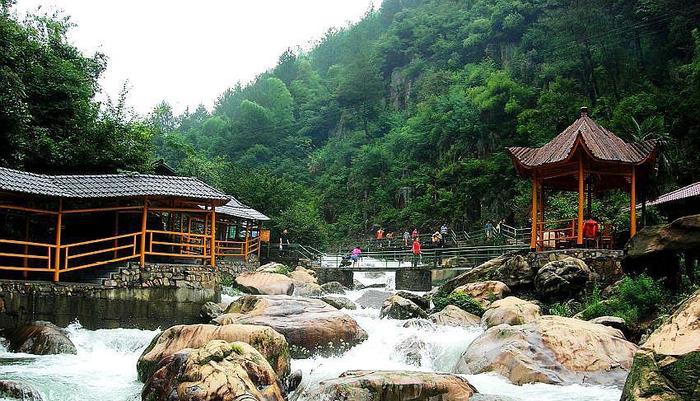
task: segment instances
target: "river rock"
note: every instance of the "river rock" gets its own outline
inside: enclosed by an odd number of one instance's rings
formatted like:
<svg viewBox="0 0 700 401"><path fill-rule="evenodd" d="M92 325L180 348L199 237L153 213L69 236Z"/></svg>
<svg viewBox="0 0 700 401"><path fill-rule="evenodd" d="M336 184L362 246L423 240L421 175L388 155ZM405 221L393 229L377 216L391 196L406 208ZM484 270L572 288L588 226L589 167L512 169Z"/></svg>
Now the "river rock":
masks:
<svg viewBox="0 0 700 401"><path fill-rule="evenodd" d="M592 271L583 261L577 258L567 257L566 258L549 262L542 267L537 273L535 280L535 289L544 299L559 299L572 297L580 293L585 289L586 285L592 278Z"/></svg>
<svg viewBox="0 0 700 401"><path fill-rule="evenodd" d="M392 358L399 357L402 362L413 366L420 367L422 364L423 354L430 354L427 343L416 335L412 335L402 340L395 348Z"/></svg>
<svg viewBox="0 0 700 401"><path fill-rule="evenodd" d="M430 299L423 296L419 295L406 291L399 291L395 294L401 297L407 299L411 301L421 308L421 309L426 310L430 309Z"/></svg>
<svg viewBox="0 0 700 401"><path fill-rule="evenodd" d="M229 342L241 341L250 344L267 359L279 377L283 377L289 374L290 366L289 347L283 335L266 326L234 324L221 326L206 324L199 324L195 325L177 325L169 328L158 335L142 353L137 363L138 379L144 382L152 375L160 360L188 348L199 348L213 340L221 340Z"/></svg>
<svg viewBox="0 0 700 401"><path fill-rule="evenodd" d="M472 327L479 326L481 322L481 318L478 316L465 311L457 306L452 305L448 305L440 311L432 314L429 316L429 320L435 324L440 325L458 327Z"/></svg>
<svg viewBox="0 0 700 401"><path fill-rule="evenodd" d="M200 316L205 324L209 322L223 313L223 309L221 305L210 301L203 304L200 310Z"/></svg>
<svg viewBox="0 0 700 401"><path fill-rule="evenodd" d="M25 383L9 380L0 380L0 399L5 399L23 401L43 401L44 399L40 392L30 385Z"/></svg>
<svg viewBox="0 0 700 401"><path fill-rule="evenodd" d="M649 226L642 229L629 241L625 247L625 251L626 257L633 259L660 253L700 249L700 214L685 216L680 218L667 225L653 226Z"/></svg>
<svg viewBox="0 0 700 401"><path fill-rule="evenodd" d="M440 287L439 294L446 296L450 294L456 288L470 283L482 281L490 281L494 280L502 282L511 290L528 290L532 288L534 282L535 270L522 255L506 255L488 261L448 281Z"/></svg>
<svg viewBox="0 0 700 401"><path fill-rule="evenodd" d="M354 310L358 308L352 301L345 297L329 295L326 295L321 297L322 300L332 306L338 309L343 309Z"/></svg>
<svg viewBox="0 0 700 401"><path fill-rule="evenodd" d="M383 371L359 370L345 372L338 378L321 381L319 385L307 390L300 398L306 401L326 401L333 400L356 401L468 401L477 391L466 379L459 376L445 373L398 371Z"/></svg>
<svg viewBox="0 0 700 401"><path fill-rule="evenodd" d="M197 349L187 349L166 357L160 362L157 369L145 384L142 391L142 401L180 400L197 401L230 401L239 400L284 401L284 396L279 379L272 368L262 355L246 342L228 342L221 340L214 340Z"/></svg>
<svg viewBox="0 0 700 401"><path fill-rule="evenodd" d="M436 331L436 326L430 321L425 319L415 318L406 320L402 327L407 328L414 328L419 329L423 331Z"/></svg>
<svg viewBox="0 0 700 401"><path fill-rule="evenodd" d="M541 310L539 306L533 303L513 296L510 296L494 302L486 309L481 319L481 324L487 328L503 324L514 325L519 325L528 323L534 321L541 316Z"/></svg>
<svg viewBox="0 0 700 401"><path fill-rule="evenodd" d="M624 319L614 316L603 316L595 318L589 320L591 323L600 324L607 326L612 327L621 331L627 336L628 332L629 332L629 328Z"/></svg>
<svg viewBox="0 0 700 401"><path fill-rule="evenodd" d="M392 295L384 301L383 306L380 312L380 318L388 317L389 318L403 320L413 318L427 318L428 316L426 312L413 302L397 295Z"/></svg>
<svg viewBox="0 0 700 401"><path fill-rule="evenodd" d="M336 281L331 282L325 283L321 285L322 292L325 294L345 294L348 290L348 288L344 286L340 283Z"/></svg>
<svg viewBox="0 0 700 401"><path fill-rule="evenodd" d="M294 281L290 278L282 274L266 272L243 272L236 277L235 282L238 288L247 293L258 295L291 295L294 291Z"/></svg>
<svg viewBox="0 0 700 401"><path fill-rule="evenodd" d="M287 269L288 268L284 265L280 263L274 262L269 262L269 263L262 265L255 270L257 272L280 273L278 272L283 271Z"/></svg>
<svg viewBox="0 0 700 401"><path fill-rule="evenodd" d="M322 295L322 291L321 286L315 283L302 282L294 280L294 288L293 295L300 297L317 297Z"/></svg>
<svg viewBox="0 0 700 401"><path fill-rule="evenodd" d="M622 386L631 366L633 356L637 348L633 343L627 341L619 330L613 328L576 319L556 316L544 316L530 323L516 326L501 325L490 328L470 344L458 363L455 372L466 374L478 374L488 372L495 372L507 377L513 384L521 384L537 382L555 384L574 384L579 383Z"/></svg>
<svg viewBox="0 0 700 401"><path fill-rule="evenodd" d="M365 308L381 309L386 299L393 295L392 293L384 291L373 289L369 289L360 296L355 302L362 307Z"/></svg>
<svg viewBox="0 0 700 401"><path fill-rule="evenodd" d="M305 283L314 284L318 284L317 279L313 270L307 269L299 265L295 270L289 273L289 277L294 280Z"/></svg>
<svg viewBox="0 0 700 401"><path fill-rule="evenodd" d="M623 391L622 401L688 401L700 399L700 289L684 302L680 306L664 323L651 334L634 358L634 362Z"/></svg>
<svg viewBox="0 0 700 401"><path fill-rule="evenodd" d="M48 322L38 321L17 328L7 329L2 332L2 336L7 340L9 351L14 352L40 355L61 354L77 354L77 350L74 344L67 336L64 330Z"/></svg>
<svg viewBox="0 0 700 401"><path fill-rule="evenodd" d="M510 289L507 285L499 281L491 280L489 281L484 281L465 284L454 289L452 293L459 292L464 293L470 296L476 300L485 308L489 306L494 300L502 299L510 294Z"/></svg>
<svg viewBox="0 0 700 401"><path fill-rule="evenodd" d="M253 296L249 295L242 297L230 304L225 314L217 318L216 322L221 325L232 324L247 324L268 326L285 336L290 346L292 356L296 358L306 357L313 353L330 353L341 352L367 339L367 334L357 323L353 318L331 306L320 299L293 297L281 295L271 296Z"/></svg>

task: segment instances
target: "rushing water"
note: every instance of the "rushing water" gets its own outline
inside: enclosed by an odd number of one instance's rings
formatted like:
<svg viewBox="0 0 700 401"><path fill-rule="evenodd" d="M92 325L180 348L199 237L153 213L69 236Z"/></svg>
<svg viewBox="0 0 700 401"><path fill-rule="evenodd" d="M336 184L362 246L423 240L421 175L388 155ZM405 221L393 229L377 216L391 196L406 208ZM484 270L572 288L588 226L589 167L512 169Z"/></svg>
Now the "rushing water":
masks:
<svg viewBox="0 0 700 401"><path fill-rule="evenodd" d="M11 379L30 383L42 393L46 401L129 401L138 400L142 384L136 380L136 360L158 331L122 329L90 331L75 324L68 327L69 336L79 350L77 355L38 356L8 353L0 345L0 379ZM437 327L436 331L403 327L403 321L378 319L379 311L375 309L360 309L349 312L368 333L369 339L337 357L318 357L292 361L292 368L303 371L303 381L298 393L324 379L332 378L347 370L358 369L382 369L450 372L464 350L483 330L476 328ZM524 401L617 401L620 397L620 389L597 386L570 385L562 386L539 384L515 386L496 374L467 375L468 380L482 393L501 395ZM382 283L393 289L393 275L356 274L356 279L365 284ZM417 362L414 358L412 365L405 357L405 342L411 340L424 343ZM353 291L346 295L355 301L364 291Z"/></svg>

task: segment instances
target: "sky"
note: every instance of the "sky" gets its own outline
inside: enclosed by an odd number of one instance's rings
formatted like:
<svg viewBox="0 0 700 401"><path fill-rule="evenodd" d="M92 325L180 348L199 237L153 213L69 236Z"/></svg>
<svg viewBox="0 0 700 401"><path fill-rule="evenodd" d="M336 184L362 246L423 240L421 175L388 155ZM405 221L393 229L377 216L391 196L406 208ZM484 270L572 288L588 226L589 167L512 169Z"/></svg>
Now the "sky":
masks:
<svg viewBox="0 0 700 401"><path fill-rule="evenodd" d="M128 103L138 114L146 114L162 100L168 101L178 113L189 107L192 111L200 102L210 108L221 93L238 82L246 83L275 65L279 56L288 48L309 48L312 41L320 39L330 27L341 27L358 20L373 4L372 0L205 0L191 1L169 0L18 0L15 9L21 14L41 8L42 12L61 10L77 25L69 34L69 40L87 55L100 51L108 56L108 66L100 82L105 96L115 99L124 83L128 81L129 91Z"/></svg>

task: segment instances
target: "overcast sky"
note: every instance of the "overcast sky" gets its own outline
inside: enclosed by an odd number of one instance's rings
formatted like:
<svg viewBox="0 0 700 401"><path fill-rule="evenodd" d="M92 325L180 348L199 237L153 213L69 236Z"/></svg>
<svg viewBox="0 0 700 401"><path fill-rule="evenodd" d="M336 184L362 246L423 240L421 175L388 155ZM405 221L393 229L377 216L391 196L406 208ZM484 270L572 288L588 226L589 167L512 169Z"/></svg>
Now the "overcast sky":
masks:
<svg viewBox="0 0 700 401"><path fill-rule="evenodd" d="M71 41L80 49L91 56L96 50L108 55L108 68L101 81L104 92L115 98L124 82L128 80L130 87L129 104L138 112L144 114L162 100L168 100L179 112L189 106L191 110L200 103L211 106L219 94L239 81L248 82L256 75L274 66L280 54L289 47L301 46L308 49L310 41L319 39L330 27L340 27L360 19L372 4L372 0L203 0L192 1L170 0L19 0L16 9L21 13L42 6L43 10L63 10L78 25L70 34Z"/></svg>

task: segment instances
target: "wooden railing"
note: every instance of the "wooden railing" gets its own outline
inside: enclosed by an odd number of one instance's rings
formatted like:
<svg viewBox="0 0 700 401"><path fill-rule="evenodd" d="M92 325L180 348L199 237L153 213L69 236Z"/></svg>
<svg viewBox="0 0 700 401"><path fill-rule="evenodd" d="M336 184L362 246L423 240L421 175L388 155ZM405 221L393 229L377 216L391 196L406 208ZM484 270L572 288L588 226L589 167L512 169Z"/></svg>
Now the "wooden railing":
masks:
<svg viewBox="0 0 700 401"><path fill-rule="evenodd" d="M573 247L577 246L578 232L578 225L576 219L569 219L565 220L538 221L537 242L537 249L541 250ZM598 223L599 227L598 232L598 236L594 238L589 238L583 237L584 246L592 248L613 248L612 224L606 223Z"/></svg>
<svg viewBox="0 0 700 401"><path fill-rule="evenodd" d="M211 240L209 235L183 232L160 230L146 230L148 248L145 253L146 255L169 256L174 257L197 258L205 259L211 255L210 246Z"/></svg>
<svg viewBox="0 0 700 401"><path fill-rule="evenodd" d="M0 262L0 270L46 272L53 271L53 261L55 245L51 244L17 240L0 239L0 245L2 245L0 256L4 262Z"/></svg>
<svg viewBox="0 0 700 401"><path fill-rule="evenodd" d="M138 244L141 234L140 232L126 234L74 243L61 245L62 263L59 272L66 272L138 258L140 256L140 252Z"/></svg>
<svg viewBox="0 0 700 401"><path fill-rule="evenodd" d="M259 256L261 248L261 239L259 236L255 238L247 238L243 241L219 240L216 241L216 257L241 257L248 258L255 253Z"/></svg>

